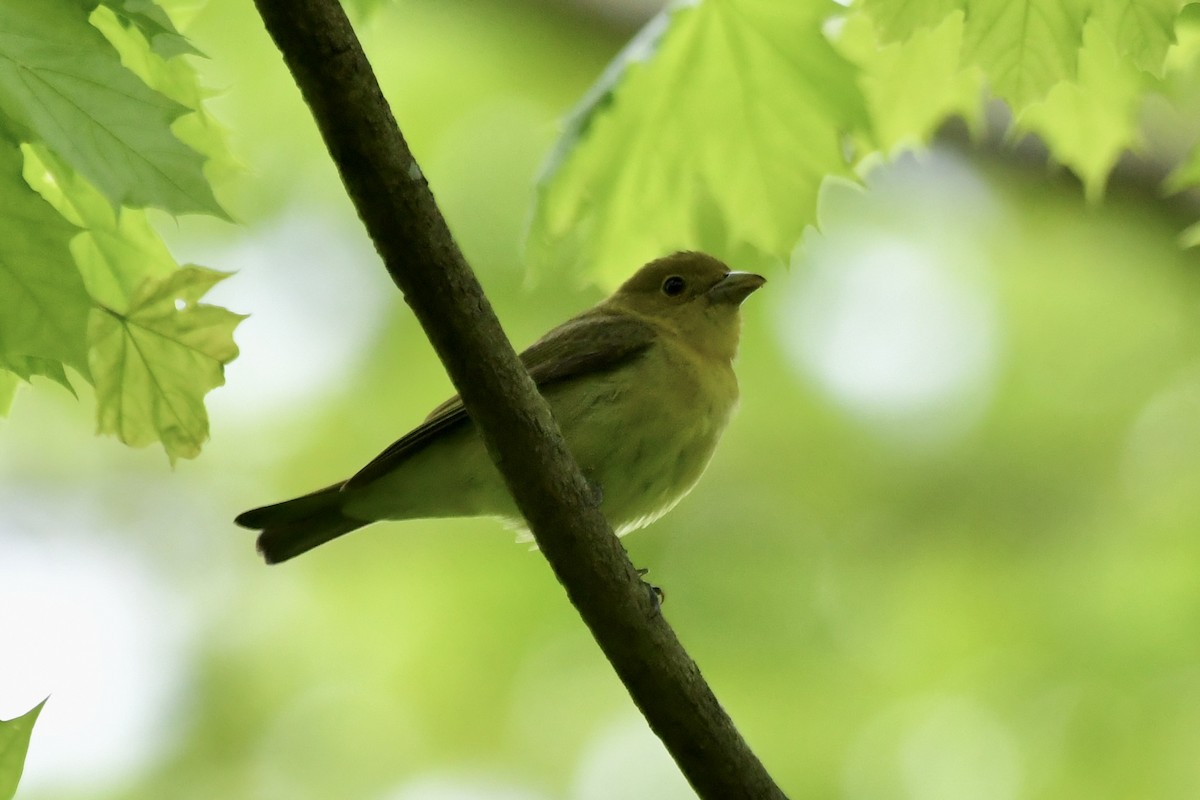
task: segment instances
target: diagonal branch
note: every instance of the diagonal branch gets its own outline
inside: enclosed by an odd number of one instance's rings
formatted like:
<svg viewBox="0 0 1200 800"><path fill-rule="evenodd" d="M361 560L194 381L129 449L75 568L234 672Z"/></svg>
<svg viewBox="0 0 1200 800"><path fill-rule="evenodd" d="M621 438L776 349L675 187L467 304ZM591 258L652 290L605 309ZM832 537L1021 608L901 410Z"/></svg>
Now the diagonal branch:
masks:
<svg viewBox="0 0 1200 800"><path fill-rule="evenodd" d="M634 700L698 794L705 798L784 798L761 763L748 748L662 615L598 508L547 407L518 360L477 281L458 248L395 121L346 16L336 0L254 0L261 15L311 109L350 196L388 270L434 346L547 560Z"/></svg>

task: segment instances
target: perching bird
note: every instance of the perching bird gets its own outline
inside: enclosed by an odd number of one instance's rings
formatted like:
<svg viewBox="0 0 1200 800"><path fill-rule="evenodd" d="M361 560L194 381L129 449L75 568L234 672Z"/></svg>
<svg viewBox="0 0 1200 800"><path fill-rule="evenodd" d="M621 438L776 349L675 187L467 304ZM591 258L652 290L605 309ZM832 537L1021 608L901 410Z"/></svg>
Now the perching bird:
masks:
<svg viewBox="0 0 1200 800"><path fill-rule="evenodd" d="M740 334L739 305L766 280L757 274L730 271L721 261L699 252L680 252L646 264L609 298L550 331L521 354L521 360L550 406L568 446L588 480L600 491L602 513L619 535L649 524L670 510L699 481L736 406L739 392L732 366ZM238 525L261 530L257 547L268 563L282 562L353 530L379 520L491 515L521 527L523 520L457 396L436 408L423 423L386 449L351 478L301 497L248 511L235 518Z"/></svg>

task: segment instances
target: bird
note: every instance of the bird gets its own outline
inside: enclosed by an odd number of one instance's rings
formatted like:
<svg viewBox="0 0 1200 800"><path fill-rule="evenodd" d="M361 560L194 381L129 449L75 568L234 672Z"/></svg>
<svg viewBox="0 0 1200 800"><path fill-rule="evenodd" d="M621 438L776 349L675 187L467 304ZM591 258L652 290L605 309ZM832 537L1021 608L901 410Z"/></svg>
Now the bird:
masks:
<svg viewBox="0 0 1200 800"><path fill-rule="evenodd" d="M737 405L739 392L733 365L740 339L740 305L767 281L757 273L734 271L716 257L694 251L680 251L646 263L608 298L549 331L520 354L521 361L551 409L567 445L597 495L602 513L618 536L646 526L673 508L699 482ZM234 523L259 532L256 548L268 564L283 562L375 521L494 515L529 538L523 519L457 395L435 408L421 424L386 448L350 478L296 498L249 510L237 516Z"/></svg>

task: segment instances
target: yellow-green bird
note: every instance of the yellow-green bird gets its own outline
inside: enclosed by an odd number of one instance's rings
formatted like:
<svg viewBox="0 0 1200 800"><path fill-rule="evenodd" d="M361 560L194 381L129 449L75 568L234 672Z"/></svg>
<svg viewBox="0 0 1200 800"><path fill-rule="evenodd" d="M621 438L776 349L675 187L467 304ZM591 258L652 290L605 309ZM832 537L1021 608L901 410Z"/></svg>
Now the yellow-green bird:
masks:
<svg viewBox="0 0 1200 800"><path fill-rule="evenodd" d="M574 457L601 498L601 509L618 535L648 525L672 508L699 481L736 406L739 393L733 367L740 334L739 305L766 281L760 275L732 271L718 259L698 252L680 252L648 263L607 299L550 331L521 354L522 362L547 401ZM257 547L269 564L284 561L377 520L494 515L522 528L524 522L458 397L436 408L422 424L400 439L347 480L294 499L248 511L235 518L240 526L261 530Z"/></svg>

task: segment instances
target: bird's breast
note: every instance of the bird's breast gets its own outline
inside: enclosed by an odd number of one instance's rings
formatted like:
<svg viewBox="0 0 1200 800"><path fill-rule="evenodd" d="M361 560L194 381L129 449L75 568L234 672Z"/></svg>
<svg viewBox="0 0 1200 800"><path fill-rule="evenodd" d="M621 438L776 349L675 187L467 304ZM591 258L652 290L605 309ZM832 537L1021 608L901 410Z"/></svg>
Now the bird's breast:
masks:
<svg viewBox="0 0 1200 800"><path fill-rule="evenodd" d="M549 398L568 444L588 479L599 486L603 495L602 509L615 529L621 534L649 523L673 507L700 479L737 404L737 383L728 360L708 360L686 348L654 346L640 359L622 368L557 389Z"/></svg>

